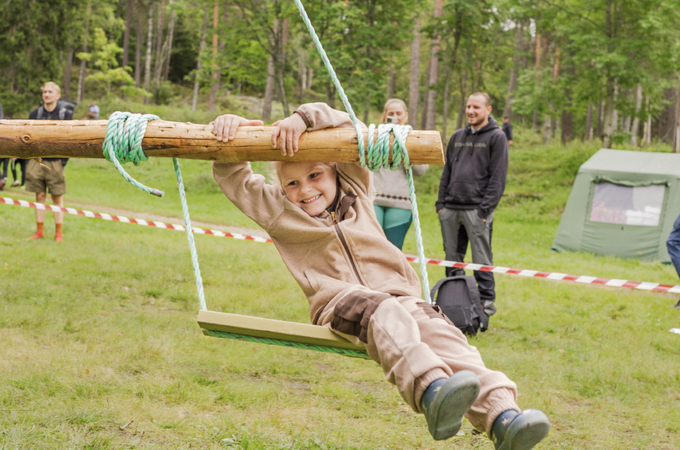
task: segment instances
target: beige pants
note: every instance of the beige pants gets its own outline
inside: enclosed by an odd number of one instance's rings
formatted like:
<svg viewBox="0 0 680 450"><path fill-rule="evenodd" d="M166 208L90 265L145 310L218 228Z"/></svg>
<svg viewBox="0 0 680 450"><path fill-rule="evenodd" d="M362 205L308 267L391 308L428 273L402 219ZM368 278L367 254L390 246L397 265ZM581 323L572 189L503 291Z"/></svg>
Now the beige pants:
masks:
<svg viewBox="0 0 680 450"><path fill-rule="evenodd" d="M481 384L480 394L466 416L475 428L490 435L494 419L503 412L510 409L521 411L516 403L517 387L504 373L487 369L477 349L469 344L464 334L437 310L419 298L393 295L369 290L361 285L346 290L325 307L317 324L326 326L355 343L364 343L371 358L381 365L388 381L396 386L401 396L415 412L420 412L420 400L426 388L436 379L449 377L460 370L471 370L477 375Z"/></svg>

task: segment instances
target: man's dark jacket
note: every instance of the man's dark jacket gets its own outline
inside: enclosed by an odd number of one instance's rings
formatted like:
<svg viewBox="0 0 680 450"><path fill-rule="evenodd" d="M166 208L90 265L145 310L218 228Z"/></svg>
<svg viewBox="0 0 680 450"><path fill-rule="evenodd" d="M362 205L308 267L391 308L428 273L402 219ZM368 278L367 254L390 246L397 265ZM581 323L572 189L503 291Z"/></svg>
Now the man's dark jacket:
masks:
<svg viewBox="0 0 680 450"><path fill-rule="evenodd" d="M29 120L73 120L73 112L64 107L58 101L57 106L53 111L46 111L42 106L34 110L29 113ZM41 158L45 161L53 161L60 160L64 167L67 163L69 158Z"/></svg>
<svg viewBox="0 0 680 450"><path fill-rule="evenodd" d="M486 219L488 215L494 211L502 196L505 186L508 167L508 146L507 139L494 118L490 116L488 124L472 135L470 124L453 134L448 144L446 152L446 159L439 187L439 195L436 204L437 212L445 207L451 209L476 209L480 218Z"/></svg>

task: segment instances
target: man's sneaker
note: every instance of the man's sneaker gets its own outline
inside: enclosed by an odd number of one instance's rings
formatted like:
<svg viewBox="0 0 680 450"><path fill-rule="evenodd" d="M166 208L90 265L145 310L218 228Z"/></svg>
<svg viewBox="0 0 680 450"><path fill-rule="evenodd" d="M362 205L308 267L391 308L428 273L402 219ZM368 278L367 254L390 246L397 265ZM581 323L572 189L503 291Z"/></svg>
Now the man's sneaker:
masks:
<svg viewBox="0 0 680 450"><path fill-rule="evenodd" d="M19 180L14 180L13 184L12 182L12 187L16 187L20 185L20 184Z"/></svg>
<svg viewBox="0 0 680 450"><path fill-rule="evenodd" d="M6 179L4 178L0 178L0 191L4 191L5 183L6 185Z"/></svg>
<svg viewBox="0 0 680 450"><path fill-rule="evenodd" d="M550 429L550 422L544 413L538 410L533 409L529 409L519 413L514 410L509 410L504 412L496 418L492 427L492 439L496 450L531 450L537 444L546 437Z"/></svg>
<svg viewBox="0 0 680 450"><path fill-rule="evenodd" d="M57 233L59 232L55 233L55 241L57 242L61 242L63 241L63 237L62 233Z"/></svg>
<svg viewBox="0 0 680 450"><path fill-rule="evenodd" d="M28 238L29 239L40 239L44 238L44 232L42 231L35 231L37 232Z"/></svg>
<svg viewBox="0 0 680 450"><path fill-rule="evenodd" d="M464 415L476 401L480 390L480 383L476 375L470 371L464 370L456 373L448 379L443 378L436 380L428 386L421 399L421 409L425 415L429 432L435 440L445 440L457 434L461 426Z"/></svg>

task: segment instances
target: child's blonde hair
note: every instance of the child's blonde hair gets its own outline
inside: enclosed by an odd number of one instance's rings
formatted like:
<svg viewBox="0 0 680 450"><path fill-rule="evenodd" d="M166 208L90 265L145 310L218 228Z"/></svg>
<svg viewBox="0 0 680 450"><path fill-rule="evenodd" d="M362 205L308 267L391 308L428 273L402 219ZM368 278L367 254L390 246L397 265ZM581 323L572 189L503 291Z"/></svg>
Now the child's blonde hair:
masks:
<svg viewBox="0 0 680 450"><path fill-rule="evenodd" d="M397 103L403 108L404 112L408 113L408 109L404 101L400 99L394 98L388 100L387 101L384 106L384 109L380 124L384 124L386 123L386 119L387 109L390 104Z"/></svg>
<svg viewBox="0 0 680 450"><path fill-rule="evenodd" d="M296 161L273 161L271 164L271 168L270 177L271 181L281 186L281 182L280 171L282 167L286 164L290 164ZM337 162L320 162L320 163L329 167L333 169L337 173Z"/></svg>

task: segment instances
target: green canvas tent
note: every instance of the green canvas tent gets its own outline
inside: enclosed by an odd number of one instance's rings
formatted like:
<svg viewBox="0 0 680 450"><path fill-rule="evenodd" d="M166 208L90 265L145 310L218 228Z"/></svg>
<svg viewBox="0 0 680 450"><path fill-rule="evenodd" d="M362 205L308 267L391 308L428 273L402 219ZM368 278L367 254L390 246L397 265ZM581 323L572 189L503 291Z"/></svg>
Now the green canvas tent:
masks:
<svg viewBox="0 0 680 450"><path fill-rule="evenodd" d="M560 251L584 251L592 253L653 261L670 262L665 242L680 211L680 154L642 152L621 150L601 149L580 167L571 193L553 244L553 249Z"/></svg>

